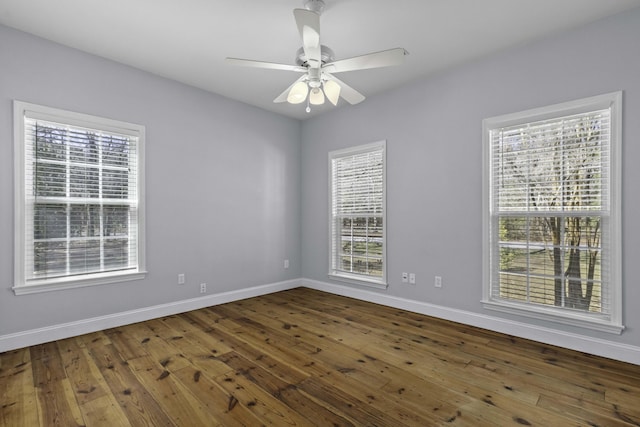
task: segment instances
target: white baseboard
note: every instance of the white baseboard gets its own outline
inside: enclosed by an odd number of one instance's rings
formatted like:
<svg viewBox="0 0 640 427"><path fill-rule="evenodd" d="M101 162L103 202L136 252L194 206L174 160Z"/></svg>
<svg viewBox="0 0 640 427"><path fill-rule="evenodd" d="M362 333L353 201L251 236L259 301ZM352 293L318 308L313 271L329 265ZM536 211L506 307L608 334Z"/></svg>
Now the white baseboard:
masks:
<svg viewBox="0 0 640 427"><path fill-rule="evenodd" d="M194 310L281 291L295 288L300 286L300 279L286 281L263 285L190 299L102 316L61 324L0 336L0 352L7 351L71 337L157 318Z"/></svg>
<svg viewBox="0 0 640 427"><path fill-rule="evenodd" d="M605 340L485 315L392 296L359 288L302 278L285 281L179 301L56 325L0 336L0 352L16 349L130 324L216 305L291 289L302 286L330 293L349 297L469 325L523 338L634 364L640 365L640 347Z"/></svg>
<svg viewBox="0 0 640 427"><path fill-rule="evenodd" d="M392 296L359 288L340 285L303 278L300 282L302 286L339 295L345 296L439 318L539 342L634 364L640 365L640 347L615 342L557 330L466 311L431 304Z"/></svg>

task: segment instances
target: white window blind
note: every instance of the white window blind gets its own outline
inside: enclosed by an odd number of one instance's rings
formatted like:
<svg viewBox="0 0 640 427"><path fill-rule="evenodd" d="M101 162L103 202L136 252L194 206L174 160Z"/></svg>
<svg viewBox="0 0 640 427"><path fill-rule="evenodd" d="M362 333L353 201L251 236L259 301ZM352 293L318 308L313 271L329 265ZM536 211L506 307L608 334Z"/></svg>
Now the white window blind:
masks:
<svg viewBox="0 0 640 427"><path fill-rule="evenodd" d="M141 149L144 129L135 125L55 110L44 107L18 104L16 111L22 123L20 146L22 161L20 202L23 207L16 248L22 248L18 257L20 270L14 289L43 286L88 280L104 280L114 276L142 272L143 258L141 239Z"/></svg>
<svg viewBox="0 0 640 427"><path fill-rule="evenodd" d="M331 236L330 275L345 278L375 283L386 286L385 241L385 143L381 142L330 153L330 185L331 199L330 230Z"/></svg>
<svg viewBox="0 0 640 427"><path fill-rule="evenodd" d="M587 103L575 113L575 108L557 109L553 115L541 112L512 123L496 123L485 130L488 145L490 174L489 229L490 276L485 297L487 302L519 305L560 316L606 324L620 324L619 299L616 250L619 223L612 201L616 173L612 169L612 154L618 133L611 128L616 124L612 112L612 101L604 102L598 97L598 102L591 105ZM541 120L534 120L541 115L546 116Z"/></svg>

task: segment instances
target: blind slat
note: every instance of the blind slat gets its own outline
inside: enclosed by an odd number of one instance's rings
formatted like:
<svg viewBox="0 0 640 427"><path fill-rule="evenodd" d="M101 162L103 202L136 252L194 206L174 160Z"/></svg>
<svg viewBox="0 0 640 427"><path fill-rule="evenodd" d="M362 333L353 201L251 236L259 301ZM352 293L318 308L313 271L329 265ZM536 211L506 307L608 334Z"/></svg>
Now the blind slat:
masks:
<svg viewBox="0 0 640 427"><path fill-rule="evenodd" d="M608 108L595 111L489 130L491 181L492 240L495 245L490 293L495 298L588 311L606 315L611 313L611 304L607 298L609 279L608 234L602 233L603 221L608 221L611 201L609 197L611 148L611 112Z"/></svg>
<svg viewBox="0 0 640 427"><path fill-rule="evenodd" d="M383 280L384 270L384 145L377 145L367 149L358 149L346 153L332 154L330 165L331 191L331 271L335 274L359 275Z"/></svg>
<svg viewBox="0 0 640 427"><path fill-rule="evenodd" d="M25 152L25 200L29 204L25 209L31 216L25 227L27 247L32 249L25 253L26 281L136 268L138 261L138 181L137 159L138 141L137 136L44 120L28 113L24 116Z"/></svg>

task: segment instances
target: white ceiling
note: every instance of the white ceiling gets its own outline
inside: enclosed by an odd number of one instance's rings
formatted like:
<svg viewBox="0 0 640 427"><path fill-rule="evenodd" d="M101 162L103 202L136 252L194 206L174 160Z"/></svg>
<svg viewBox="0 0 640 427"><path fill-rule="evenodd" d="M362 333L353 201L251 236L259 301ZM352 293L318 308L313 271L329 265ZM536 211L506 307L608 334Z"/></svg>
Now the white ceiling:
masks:
<svg viewBox="0 0 640 427"><path fill-rule="evenodd" d="M334 108L328 103L306 114L305 105L275 104L271 101L300 76L293 72L237 67L226 64L224 58L228 56L289 64L294 64L296 51L301 45L292 10L304 6L302 0L0 0L0 23L69 46L297 119L304 119ZM402 66L349 72L338 75L341 79L368 97L419 78L500 50L542 38L557 32L640 6L640 0L326 0L326 7L321 19L321 42L334 50L337 60L396 47L404 47L410 54ZM337 108L350 108L341 99Z"/></svg>

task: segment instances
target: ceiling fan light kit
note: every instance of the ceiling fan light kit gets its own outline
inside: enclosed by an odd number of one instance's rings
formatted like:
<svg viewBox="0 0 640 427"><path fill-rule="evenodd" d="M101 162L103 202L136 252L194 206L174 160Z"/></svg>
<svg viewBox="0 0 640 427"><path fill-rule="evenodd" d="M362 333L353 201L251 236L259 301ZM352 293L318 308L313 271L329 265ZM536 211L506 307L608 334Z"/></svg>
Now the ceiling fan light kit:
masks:
<svg viewBox="0 0 640 427"><path fill-rule="evenodd" d="M330 80L325 82L324 82L323 86L324 92L327 98L336 107L340 94L341 87L335 82Z"/></svg>
<svg viewBox="0 0 640 427"><path fill-rule="evenodd" d="M295 83L289 92L286 101L292 104L298 104L304 102L307 96L308 92L308 88L305 82L300 81L300 82Z"/></svg>
<svg viewBox="0 0 640 427"><path fill-rule="evenodd" d="M310 104L315 105L320 105L324 104L325 98L325 96L321 88L314 88L310 90L309 100Z"/></svg>
<svg viewBox="0 0 640 427"><path fill-rule="evenodd" d="M296 65L291 65L235 58L226 58L227 62L241 66L301 72L303 76L298 79L274 100L275 103L287 102L291 104L299 104L308 99L306 111L310 112L310 105L322 105L327 98L335 107L340 97L351 104L356 104L366 99L363 95L345 83L333 76L334 73L392 66L402 63L407 52L402 48L391 49L336 61L332 50L326 46L320 44L320 16L326 4L323 0L303 0L305 9L294 9L293 13L303 45L296 54Z"/></svg>

